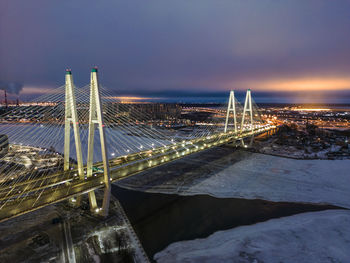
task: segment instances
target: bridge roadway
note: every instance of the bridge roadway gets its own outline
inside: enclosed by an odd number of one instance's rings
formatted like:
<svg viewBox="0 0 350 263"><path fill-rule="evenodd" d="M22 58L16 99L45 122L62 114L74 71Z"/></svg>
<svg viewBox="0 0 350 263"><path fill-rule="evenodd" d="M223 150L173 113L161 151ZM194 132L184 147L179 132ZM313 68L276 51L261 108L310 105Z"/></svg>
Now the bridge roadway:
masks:
<svg viewBox="0 0 350 263"><path fill-rule="evenodd" d="M100 188L104 187L103 178L103 173L95 173L90 177L79 178L76 168L66 172L62 172L54 173L48 176L35 178L14 184L10 182L0 187L0 222L4 221L9 219L54 203ZM116 181L143 171L166 163L193 153L201 151L216 146L222 145L235 140L240 140L267 132L276 128L275 126L270 126L266 125L258 128L240 133L236 133L232 131L225 133L219 133L191 140L176 143L153 149L124 156L114 158L109 161L111 181ZM94 163L94 167L102 167L102 162Z"/></svg>

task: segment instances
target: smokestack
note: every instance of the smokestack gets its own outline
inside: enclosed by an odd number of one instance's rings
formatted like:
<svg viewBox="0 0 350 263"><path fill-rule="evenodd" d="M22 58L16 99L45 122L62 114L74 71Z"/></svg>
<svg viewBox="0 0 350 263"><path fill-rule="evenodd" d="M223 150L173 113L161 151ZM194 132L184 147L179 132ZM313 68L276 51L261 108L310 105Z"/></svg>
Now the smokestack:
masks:
<svg viewBox="0 0 350 263"><path fill-rule="evenodd" d="M7 94L6 90L4 90L5 94L5 107L8 108Z"/></svg>
<svg viewBox="0 0 350 263"><path fill-rule="evenodd" d="M19 104L19 99L17 95L16 101L16 105L18 108Z"/></svg>

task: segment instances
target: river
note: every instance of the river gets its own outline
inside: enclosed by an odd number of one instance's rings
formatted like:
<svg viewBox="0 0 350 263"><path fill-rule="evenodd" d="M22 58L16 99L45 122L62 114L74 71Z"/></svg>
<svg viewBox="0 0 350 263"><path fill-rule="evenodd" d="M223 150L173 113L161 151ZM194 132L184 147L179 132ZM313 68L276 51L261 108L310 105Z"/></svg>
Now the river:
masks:
<svg viewBox="0 0 350 263"><path fill-rule="evenodd" d="M115 197L119 200L135 230L144 248L150 259L153 259L154 254L162 250L172 243L177 241L204 238L217 231L229 229L239 226L252 224L274 218L282 217L304 212L317 211L336 208L337 207L326 205L318 205L294 203L282 202L272 202L261 200L251 200L235 198L217 198L206 195L184 196L169 194L149 193L129 190L113 185L112 192Z"/></svg>

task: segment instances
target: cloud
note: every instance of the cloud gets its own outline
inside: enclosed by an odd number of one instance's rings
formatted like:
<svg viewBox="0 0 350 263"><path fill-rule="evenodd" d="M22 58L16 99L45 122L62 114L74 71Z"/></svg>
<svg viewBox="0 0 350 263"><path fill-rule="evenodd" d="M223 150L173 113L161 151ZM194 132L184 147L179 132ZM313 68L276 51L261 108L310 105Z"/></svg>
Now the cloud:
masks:
<svg viewBox="0 0 350 263"><path fill-rule="evenodd" d="M23 87L23 85L19 83L11 82L4 82L0 81L0 90L5 90L8 92L6 93L14 94L18 95L22 89Z"/></svg>
<svg viewBox="0 0 350 263"><path fill-rule="evenodd" d="M103 0L86 4L84 0L66 1L33 1L19 0L0 3L0 69L0 78L4 80L19 79L29 86L62 85L64 81L64 69L68 67L72 68L76 84L80 86L89 83L89 70L91 66L98 65L100 69L100 82L110 89L135 89L147 91L162 90L226 90L233 88L244 89L251 84L257 89L271 89L280 84L287 89L295 84L303 88L316 87L311 80L327 80L326 87L344 89L345 84L330 85L333 79L348 79L350 70L350 1L312 0L308 1L290 0L279 1L269 0L234 1L228 0L184 0L174 1L140 0L118 1ZM293 83L300 80L305 83Z"/></svg>

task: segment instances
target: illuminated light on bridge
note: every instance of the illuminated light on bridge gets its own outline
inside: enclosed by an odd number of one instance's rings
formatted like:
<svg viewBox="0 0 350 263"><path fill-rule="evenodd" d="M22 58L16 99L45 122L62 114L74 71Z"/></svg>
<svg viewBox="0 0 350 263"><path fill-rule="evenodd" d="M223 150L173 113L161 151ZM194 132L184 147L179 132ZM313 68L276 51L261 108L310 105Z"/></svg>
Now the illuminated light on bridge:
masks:
<svg viewBox="0 0 350 263"><path fill-rule="evenodd" d="M0 222L40 208L53 203L68 200L77 205L81 202L80 195L88 193L91 212L104 216L107 216L110 194L110 183L135 174L142 171L215 146L237 141L242 141L246 139L276 128L268 124L263 124L254 122L255 110L250 90L247 93L242 113L238 108L238 104L234 96L234 91L230 92L229 104L226 113L226 120L219 123L203 123L198 131L184 139L175 139L157 129L146 129L140 121L135 118L133 122L123 117L117 117L107 110L103 113L101 97L112 97L108 94L100 95L101 91L96 68L91 71L91 84L80 90L75 89L71 69L66 76L66 85L60 89L65 91L63 103L59 92L50 94L49 99L54 102L55 106L42 110L45 116L55 115L60 120L61 105L64 110L63 129L52 129L58 124L48 122L40 125L41 131L36 141L37 145L33 145L33 149L41 149L48 154L52 153L63 160L63 170L45 171L42 176L26 170L21 176L5 175L0 184ZM64 130L64 141L63 154L38 146L50 138L57 141L57 148L62 144L59 139L61 135L61 130ZM102 159L93 164L95 125L97 127L102 155ZM9 139L15 141L22 145L22 136L29 136L38 130L19 132L14 136ZM94 189L104 189L104 196L101 207L98 207ZM75 148L75 161L70 158L71 128L72 126ZM115 134L116 125L121 119L125 124L119 126ZM87 159L84 164L83 154L86 150L87 145ZM110 155L107 154L108 144L113 150ZM88 138L87 144L82 142L83 138ZM233 116L233 127L231 128L230 120ZM140 112L135 112L135 116L141 116ZM109 161L108 156L113 156ZM83 112L86 108L89 112Z"/></svg>

